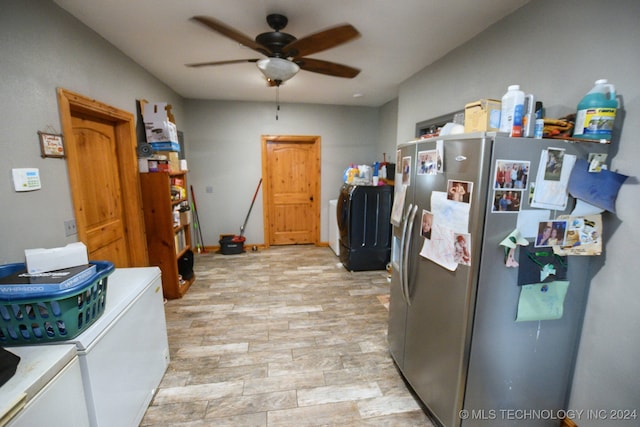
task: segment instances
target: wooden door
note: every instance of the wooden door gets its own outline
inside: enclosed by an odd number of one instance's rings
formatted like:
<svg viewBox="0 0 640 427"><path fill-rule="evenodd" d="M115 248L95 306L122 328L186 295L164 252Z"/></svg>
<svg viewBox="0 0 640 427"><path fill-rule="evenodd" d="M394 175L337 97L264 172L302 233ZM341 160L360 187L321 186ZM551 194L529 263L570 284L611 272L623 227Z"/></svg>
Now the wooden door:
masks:
<svg viewBox="0 0 640 427"><path fill-rule="evenodd" d="M265 136L262 141L263 149L263 193L265 236L265 245L315 244L319 241L320 199L320 138L312 136Z"/></svg>
<svg viewBox="0 0 640 427"><path fill-rule="evenodd" d="M73 133L71 144L75 145L75 157L69 160L77 164L83 171L82 180L74 185L73 194L77 193L79 201L77 223L83 224L84 241L89 249L91 259L107 259L119 266L127 265L129 256L125 238L122 206L123 202L119 180L119 171L116 158L115 139L113 125L96 121L91 118L72 117Z"/></svg>
<svg viewBox="0 0 640 427"><path fill-rule="evenodd" d="M61 89L58 92L62 119L68 170L79 240L86 244L90 260L109 260L117 267L147 266L148 259L137 164L136 144L133 115Z"/></svg>

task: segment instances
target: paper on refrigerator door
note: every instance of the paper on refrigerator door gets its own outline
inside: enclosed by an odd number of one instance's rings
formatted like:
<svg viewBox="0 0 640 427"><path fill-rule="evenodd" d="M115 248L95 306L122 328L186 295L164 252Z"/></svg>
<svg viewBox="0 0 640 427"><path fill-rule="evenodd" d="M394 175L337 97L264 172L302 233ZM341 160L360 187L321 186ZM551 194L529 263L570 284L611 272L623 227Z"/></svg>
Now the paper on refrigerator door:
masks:
<svg viewBox="0 0 640 427"><path fill-rule="evenodd" d="M564 246L554 246L553 249L555 254L563 256L569 255L586 256L600 255L602 252L602 239L603 227L601 214L596 215L576 216L563 215L558 217L558 219L567 219L567 229Z"/></svg>
<svg viewBox="0 0 640 427"><path fill-rule="evenodd" d="M431 211L434 216L434 223L449 228L458 233L468 233L469 216L470 208L470 204L452 201L447 199L447 192L433 191L431 194Z"/></svg>
<svg viewBox="0 0 640 427"><path fill-rule="evenodd" d="M533 209L531 210L521 210L518 214L516 227L521 233L524 238L536 238L538 231L538 226L540 222L547 221L551 218L551 210L546 210Z"/></svg>
<svg viewBox="0 0 640 427"><path fill-rule="evenodd" d="M576 155L566 154L564 149L558 148L550 148L546 150L542 150L537 174L531 207L555 210L562 210L566 209L568 198L568 184L572 169L576 161Z"/></svg>
<svg viewBox="0 0 640 427"><path fill-rule="evenodd" d="M447 200L447 192L432 191L431 196L431 212L433 216L433 225L430 239L425 239L420 255L451 271L455 270L459 264L470 265L471 255L469 248L471 247L471 237L468 232L470 204ZM461 252L461 239L464 243L467 253Z"/></svg>
<svg viewBox="0 0 640 427"><path fill-rule="evenodd" d="M399 226L402 220L402 215L404 206L405 198L407 187L406 185L399 185L401 186L396 186L393 205L391 214L390 223L396 226Z"/></svg>
<svg viewBox="0 0 640 427"><path fill-rule="evenodd" d="M563 306L569 283L568 281L553 281L555 282L533 284L522 286L518 303L517 322L526 321L553 320L562 318L563 314Z"/></svg>
<svg viewBox="0 0 640 427"><path fill-rule="evenodd" d="M455 250L454 246L455 234L452 229L436 224L432 226L431 239L424 239L423 246L420 255L453 272L457 268L458 263L455 257Z"/></svg>

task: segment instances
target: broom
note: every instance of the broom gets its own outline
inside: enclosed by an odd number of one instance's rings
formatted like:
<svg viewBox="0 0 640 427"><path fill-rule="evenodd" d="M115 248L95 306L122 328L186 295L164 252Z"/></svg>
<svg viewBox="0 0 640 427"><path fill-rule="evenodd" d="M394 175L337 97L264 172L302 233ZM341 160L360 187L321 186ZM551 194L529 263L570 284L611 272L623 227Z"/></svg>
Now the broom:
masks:
<svg viewBox="0 0 640 427"><path fill-rule="evenodd" d="M190 188L192 199L192 209L194 212L194 228L195 232L196 248L198 253L205 253L207 252L205 248L200 225L197 208L194 190L191 184Z"/></svg>
<svg viewBox="0 0 640 427"><path fill-rule="evenodd" d="M258 185L255 192L248 212L244 222L240 229L240 235L233 238L238 240L236 241L244 241L244 231L246 226L254 204L258 193L262 182L262 178L260 178Z"/></svg>

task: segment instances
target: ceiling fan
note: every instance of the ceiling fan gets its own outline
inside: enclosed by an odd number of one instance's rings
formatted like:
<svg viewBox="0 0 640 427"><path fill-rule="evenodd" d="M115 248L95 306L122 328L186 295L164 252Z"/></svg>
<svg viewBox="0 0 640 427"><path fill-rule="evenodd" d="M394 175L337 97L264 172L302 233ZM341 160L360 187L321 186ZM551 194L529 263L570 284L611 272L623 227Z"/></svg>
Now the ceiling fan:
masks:
<svg viewBox="0 0 640 427"><path fill-rule="evenodd" d="M288 24L288 18L280 14L269 14L266 19L268 24L274 31L262 33L253 39L219 21L209 17L201 16L193 16L192 20L265 56L263 59L243 59L186 64L190 67L204 67L249 62L256 63L259 69L265 76L270 85L278 86L295 75L300 69L325 75L346 78L353 78L359 74L360 70L349 66L323 60L308 58L307 56L335 47L359 37L360 33L350 24L342 24L307 36L299 39L292 35L281 31Z"/></svg>

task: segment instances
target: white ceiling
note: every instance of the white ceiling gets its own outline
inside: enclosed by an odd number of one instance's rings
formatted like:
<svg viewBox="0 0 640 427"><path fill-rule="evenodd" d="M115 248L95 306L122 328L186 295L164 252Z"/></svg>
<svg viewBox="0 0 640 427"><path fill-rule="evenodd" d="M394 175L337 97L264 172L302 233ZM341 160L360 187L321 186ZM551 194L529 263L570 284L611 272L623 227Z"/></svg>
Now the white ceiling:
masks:
<svg viewBox="0 0 640 427"><path fill-rule="evenodd" d="M280 87L280 102L292 102L368 106L379 106L396 97L399 84L530 0L163 0L53 0L59 5L95 31L183 97L198 99L274 101L276 88L268 86L253 62L191 69L183 64L211 61L262 58L260 54L189 20L192 16L201 15L213 17L251 38L262 32L272 31L266 23L266 15L278 12L288 17L289 23L283 31L300 38L339 24L350 23L363 35L355 40L308 57L340 63L361 69L361 73L351 80L302 71Z"/></svg>

